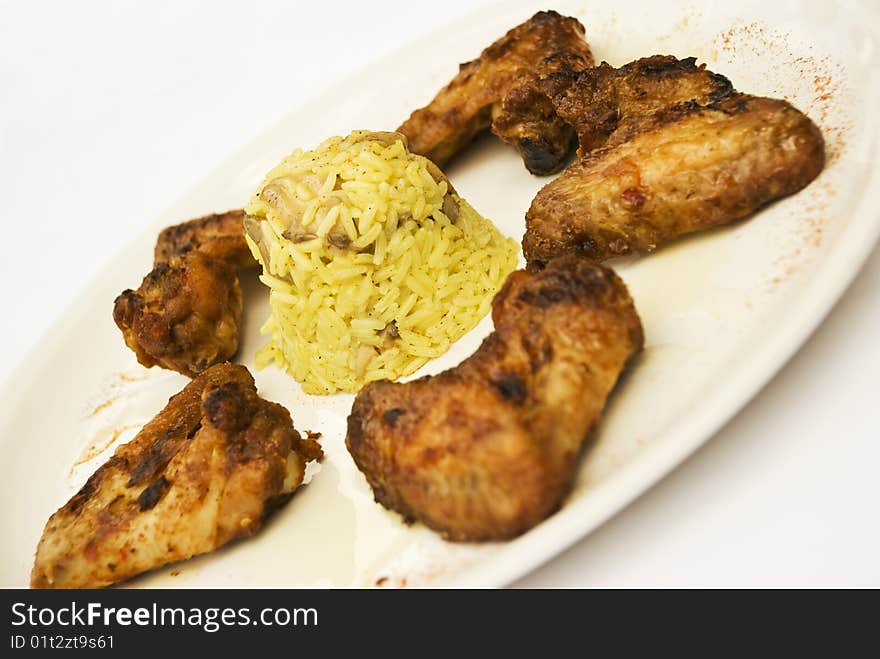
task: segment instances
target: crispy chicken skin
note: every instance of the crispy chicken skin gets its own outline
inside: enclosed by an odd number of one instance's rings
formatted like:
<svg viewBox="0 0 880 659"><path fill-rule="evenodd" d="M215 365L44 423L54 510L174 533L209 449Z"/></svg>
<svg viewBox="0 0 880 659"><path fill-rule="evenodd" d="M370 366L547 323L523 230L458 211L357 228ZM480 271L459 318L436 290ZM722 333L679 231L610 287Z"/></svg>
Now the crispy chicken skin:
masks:
<svg viewBox="0 0 880 659"><path fill-rule="evenodd" d="M733 87L728 79L705 69L705 65L697 66L695 58L678 59L671 56L658 55L637 60L617 69L604 62L597 67L584 67L581 62L564 59L554 68L545 73L528 77L505 97L491 127L494 133L517 148L523 156L526 167L534 174L548 174L559 170L565 163L575 143L579 144L578 155L582 156L601 146L618 127L640 120L656 112L689 101L706 104L718 101L732 93Z"/></svg>
<svg viewBox="0 0 880 659"><path fill-rule="evenodd" d="M799 191L820 173L824 165L824 143L819 129L808 118L785 101L736 94L704 107L694 103L686 103L618 128L604 148L586 156L538 192L527 214L523 250L530 263L573 252L598 260L635 252L648 252L684 234L722 225L747 216L771 201Z"/></svg>
<svg viewBox="0 0 880 659"><path fill-rule="evenodd" d="M229 359L238 351L239 329L243 306L241 289L235 269L221 260L213 259L196 250L159 264L145 277L137 291L126 290L115 299L113 314L114 320L123 333L125 342L136 354L139 362L147 368L156 365L194 377L209 366Z"/></svg>
<svg viewBox="0 0 880 659"><path fill-rule="evenodd" d="M293 426L286 408L258 397L251 375L244 366L220 364L205 371L169 400L168 404L132 441L119 447L113 456L91 476L83 488L49 519L38 546L30 583L33 588L91 588L107 586L161 566L213 550L232 540L256 534L268 513L285 501L302 482L306 463L321 457L321 448L312 440L303 440Z"/></svg>
<svg viewBox="0 0 880 659"><path fill-rule="evenodd" d="M553 101L567 90L580 72L593 68L592 58L586 58L574 53L560 53L545 59L540 71L523 76L520 82L510 89L494 114L491 129L494 134L515 147L520 154L527 169L533 174L542 175L554 173L562 168L577 142L577 135L573 125L559 116Z"/></svg>
<svg viewBox="0 0 880 659"><path fill-rule="evenodd" d="M208 366L231 359L238 349L243 302L237 270L257 264L244 237L244 210L233 210L225 213L211 215L168 227L159 234L154 252L154 269L145 277L138 291L126 290L115 300L113 316L129 348L135 352L140 363L147 367L156 365L194 377Z"/></svg>
<svg viewBox="0 0 880 659"><path fill-rule="evenodd" d="M584 38L584 28L576 19L562 16L553 11L542 11L510 31L483 51L479 58L461 65L459 73L435 97L426 107L416 110L397 130L408 138L409 149L413 152L427 157L441 167L481 131L490 127L494 113L499 112L501 101L510 89L519 83L524 75L543 70L547 59L565 53L581 59L589 66L593 64L593 57Z"/></svg>
<svg viewBox="0 0 880 659"><path fill-rule="evenodd" d="M210 215L165 228L159 235L155 248L154 264L168 262L189 251L197 250L210 257L222 260L231 265L241 268L256 266L257 262L253 257L245 240L244 227L245 212L239 209Z"/></svg>
<svg viewBox="0 0 880 659"><path fill-rule="evenodd" d="M347 448L372 487L376 501L412 520L419 520L453 541L503 540L521 534L555 511L570 487L582 446L598 421L607 398L628 360L643 347L642 326L625 286L611 270L571 254L549 262L542 270L514 271L492 303L495 330L472 356L453 369L407 383L373 382L364 387L356 397L348 421Z"/></svg>

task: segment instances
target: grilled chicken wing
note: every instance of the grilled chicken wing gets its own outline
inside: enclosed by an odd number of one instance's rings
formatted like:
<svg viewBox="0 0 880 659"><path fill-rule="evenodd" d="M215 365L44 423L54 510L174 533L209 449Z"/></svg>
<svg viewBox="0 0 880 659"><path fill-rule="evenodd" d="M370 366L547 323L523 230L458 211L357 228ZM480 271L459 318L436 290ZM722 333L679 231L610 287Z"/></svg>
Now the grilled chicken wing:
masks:
<svg viewBox="0 0 880 659"><path fill-rule="evenodd" d="M123 333L126 344L136 353L139 362L147 368L156 365L194 377L209 366L229 359L238 351L239 329L243 308L241 288L236 270L222 260L212 259L195 249L167 262L159 263L144 279L137 291L126 290L115 300L113 314L114 320Z"/></svg>
<svg viewBox="0 0 880 659"><path fill-rule="evenodd" d="M38 546L30 584L35 588L86 588L107 586L164 565L210 551L234 539L252 535L259 530L266 515L289 497L302 481L306 463L322 456L317 442L300 438L286 409L259 397L250 374L244 366L220 364L205 371L169 400L168 405L129 443L121 446L72 499L49 519Z"/></svg>
<svg viewBox="0 0 880 659"><path fill-rule="evenodd" d="M728 79L696 65L695 57L679 60L674 57L658 55L637 60L617 69L604 62L597 67L584 67L579 61L560 60L558 65L545 73L529 76L505 97L491 128L494 133L517 148L523 156L527 168L534 174L548 174L559 170L570 154L576 138L579 145L578 155L582 156L601 146L617 128L642 120L661 110L689 101L706 104L718 101L732 93L733 87Z"/></svg>
<svg viewBox="0 0 880 659"><path fill-rule="evenodd" d="M819 174L824 165L824 143L819 129L804 115L785 101L737 94L704 107L690 102L619 127L605 147L578 161L538 193L527 214L523 250L528 262L543 261L571 251L598 260L634 252L648 252L679 236L741 219L769 202L802 189Z"/></svg>
<svg viewBox="0 0 880 659"><path fill-rule="evenodd" d="M562 168L575 146L578 136L573 125L558 115L554 100L564 94L581 72L592 68L593 60L573 54L561 53L545 59L541 71L522 76L521 81L510 89L494 113L491 129L493 133L516 148L530 173L541 175L551 174Z"/></svg>
<svg viewBox="0 0 880 659"><path fill-rule="evenodd" d="M156 365L193 376L211 365L231 358L238 351L240 322L242 314L242 298L237 269L257 265L244 238L244 210L234 210L207 216L165 228L159 235L154 252L154 269L145 277L138 291L126 290L114 302L114 320L122 332L126 343L136 354L139 362L147 368Z"/></svg>
<svg viewBox="0 0 880 659"><path fill-rule="evenodd" d="M510 89L518 83L524 75L553 67L553 58L565 53L569 57L578 58L587 66L593 65L593 57L584 38L584 28L576 19L562 16L553 11L542 11L510 31L483 51L479 58L462 65L456 77L442 89L426 107L416 110L397 130L407 137L409 149L413 152L427 157L441 167L479 132L490 127L493 115L500 109L501 101Z"/></svg>
<svg viewBox="0 0 880 659"><path fill-rule="evenodd" d="M624 284L611 270L572 255L549 262L543 270L513 272L493 302L494 331L471 357L446 372L407 383L373 382L364 387L355 399L348 421L347 446L359 469L364 473L378 502L410 519L417 519L453 540L489 540L510 538L524 532L555 511L569 488L583 443L597 423L608 396L629 358L640 350L644 341L640 322Z"/></svg>
<svg viewBox="0 0 880 659"><path fill-rule="evenodd" d="M185 253L194 250L239 268L256 266L257 262L253 257L245 240L244 227L245 214L243 210L232 210L224 213L210 215L165 228L159 235L155 248L154 264L168 262Z"/></svg>

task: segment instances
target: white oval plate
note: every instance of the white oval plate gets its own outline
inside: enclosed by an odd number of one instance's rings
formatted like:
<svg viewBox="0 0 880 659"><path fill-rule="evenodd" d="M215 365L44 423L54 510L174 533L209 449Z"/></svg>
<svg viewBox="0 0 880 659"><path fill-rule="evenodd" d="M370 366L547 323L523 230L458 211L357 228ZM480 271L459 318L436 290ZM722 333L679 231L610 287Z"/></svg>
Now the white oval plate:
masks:
<svg viewBox="0 0 880 659"><path fill-rule="evenodd" d="M417 525L410 527L377 505L344 448L344 427L352 396L310 397L276 368L254 373L262 394L289 407L298 429L322 432L327 458L316 475L257 537L136 579L130 584L147 587L445 585L499 586L521 576L583 536L640 494L691 453L758 392L810 334L853 278L880 233L880 176L876 109L880 104L880 12L866 3L845 8L816 3L750 1L712 4L711 10L681 2L556 2L558 11L581 18L596 56L617 65L658 52L697 57L746 92L786 97L822 127L830 158L824 173L806 191L769 207L745 222L684 240L649 257L615 264L630 288L646 329L647 349L618 387L567 501L558 513L519 539L502 544L454 545ZM138 366L111 319L111 302L122 289L136 285L148 269L157 229L189 218L242 205L266 171L295 146L312 147L326 137L359 128L392 129L452 76L457 66L542 6L520 3L481 12L375 64L296 111L219 168L122 251L3 387L0 451L4 457L0 533L4 540L0 586L26 586L36 544L47 517L66 501L119 442L129 440L187 380L181 375ZM488 137L469 150L448 172L459 192L510 236L522 236L524 211L545 180L528 175L513 150ZM261 339L257 330L267 313L267 295L253 276L244 281L247 304L240 360L250 366ZM471 353L492 327L488 318L443 356L419 374L442 371Z"/></svg>

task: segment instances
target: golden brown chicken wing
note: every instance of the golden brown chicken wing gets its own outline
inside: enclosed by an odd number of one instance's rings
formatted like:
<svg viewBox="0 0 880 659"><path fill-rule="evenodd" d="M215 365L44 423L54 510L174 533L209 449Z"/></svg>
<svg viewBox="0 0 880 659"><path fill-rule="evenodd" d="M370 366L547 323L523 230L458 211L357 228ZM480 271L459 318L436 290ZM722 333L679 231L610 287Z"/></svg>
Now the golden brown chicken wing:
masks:
<svg viewBox="0 0 880 659"><path fill-rule="evenodd" d="M560 117L554 104L554 99L562 96L581 72L592 68L593 60L566 53L561 53L544 59L541 71L523 75L520 81L509 90L494 113L491 129L493 133L516 148L530 172L537 175L551 174L561 169L574 149L577 139L577 134L573 125Z"/></svg>
<svg viewBox="0 0 880 659"><path fill-rule="evenodd" d="M820 173L824 165L824 143L819 129L804 115L785 101L737 94L705 107L689 102L618 128L606 147L578 161L538 193L527 214L523 250L528 262L543 261L571 251L598 260L635 252L649 252L678 236L735 221L776 199L799 191Z"/></svg>
<svg viewBox="0 0 880 659"><path fill-rule="evenodd" d="M159 263L144 279L137 291L126 290L115 299L113 314L114 320L123 333L125 342L136 354L139 362L146 367L158 365L193 377L210 365L228 360L238 351L239 329L242 313L242 292L235 268L223 261L206 256L196 249L171 260Z"/></svg>
<svg viewBox="0 0 880 659"><path fill-rule="evenodd" d="M199 218L166 228L159 234L154 253L154 269L145 277L138 291L126 290L114 302L114 320L123 333L126 344L136 353L139 362L147 368L156 365L193 376L211 365L230 359L238 351L242 298L237 269L257 265L244 238L244 210L233 210Z"/></svg>
<svg viewBox="0 0 880 659"><path fill-rule="evenodd" d="M244 227L245 212L239 209L210 215L165 228L159 235L155 248L154 264L167 262L189 251L197 250L208 256L218 259L239 268L256 266L257 262L253 257L245 240Z"/></svg>
<svg viewBox="0 0 880 659"><path fill-rule="evenodd" d="M321 450L315 441L302 439L293 426L286 408L258 397L252 377L245 367L221 363L205 371L171 399L167 405L130 443L120 446L110 459L94 473L80 491L48 520L37 550L30 584L35 588L85 588L104 587L167 564L210 551L234 539L256 534L268 513L288 499L302 481L306 462L321 458Z"/></svg>
<svg viewBox="0 0 880 659"><path fill-rule="evenodd" d="M500 109L501 101L510 89L521 81L524 75L540 71L562 53L583 61L585 66L593 65L593 57L584 38L584 28L576 19L562 16L553 11L543 11L511 30L483 51L479 58L461 65L457 76L442 89L427 106L415 111L397 130L408 138L409 149L413 152L427 157L441 167L476 135L491 125L493 115Z"/></svg>
<svg viewBox="0 0 880 659"><path fill-rule="evenodd" d="M570 486L583 443L599 419L607 397L630 357L641 349L643 338L640 322L623 282L610 270L573 255L551 261L542 271L514 271L493 302L494 331L471 357L446 372L407 383L375 382L364 387L355 399L348 421L347 445L359 469L364 473L378 502L410 519L418 519L452 540L487 540L511 538L527 530L556 510Z"/></svg>
<svg viewBox="0 0 880 659"><path fill-rule="evenodd" d="M604 62L597 67L585 67L577 61L562 60L556 67L538 75L528 76L505 97L491 127L494 133L517 148L523 156L527 168L534 174L546 174L558 171L570 154L576 138L579 145L578 155L582 156L601 146L618 127L640 121L656 112L689 101L706 104L718 101L732 93L733 87L728 79L705 69L705 65L697 66L695 58L679 60L674 57L658 55L637 60L617 69ZM568 140L557 137L567 129Z"/></svg>

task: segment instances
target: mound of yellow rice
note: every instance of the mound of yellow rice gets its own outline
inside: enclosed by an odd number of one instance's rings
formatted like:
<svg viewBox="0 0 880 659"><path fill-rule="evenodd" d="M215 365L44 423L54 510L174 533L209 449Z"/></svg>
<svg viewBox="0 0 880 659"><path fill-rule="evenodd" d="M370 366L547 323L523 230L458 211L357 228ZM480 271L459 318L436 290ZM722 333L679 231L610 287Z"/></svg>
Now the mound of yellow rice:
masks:
<svg viewBox="0 0 880 659"><path fill-rule="evenodd" d="M270 171L246 208L247 241L263 268L261 279L270 289L270 317L261 330L272 338L257 354L258 369L272 362L290 373L307 393L356 392L365 382L403 377L447 351L451 344L476 325L489 311L491 300L517 261L518 246L456 194L441 171L431 161L408 152L401 134L356 131L345 137L332 137L312 151L297 150Z"/></svg>

